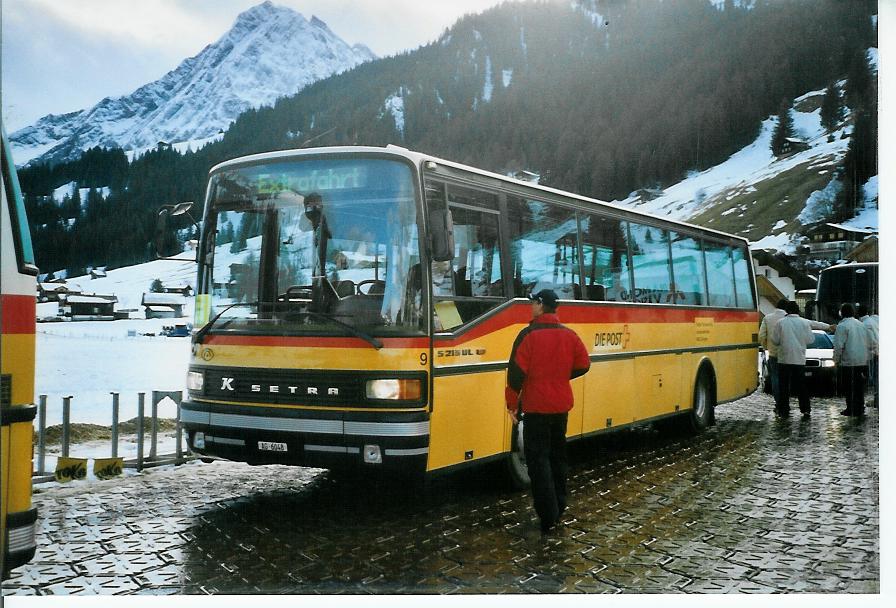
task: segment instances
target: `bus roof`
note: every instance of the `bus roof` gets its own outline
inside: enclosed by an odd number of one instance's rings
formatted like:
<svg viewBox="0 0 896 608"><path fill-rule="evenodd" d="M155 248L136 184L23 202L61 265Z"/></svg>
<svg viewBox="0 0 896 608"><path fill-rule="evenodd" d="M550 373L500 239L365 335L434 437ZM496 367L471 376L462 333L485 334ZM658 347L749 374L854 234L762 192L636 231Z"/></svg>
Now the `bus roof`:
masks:
<svg viewBox="0 0 896 608"><path fill-rule="evenodd" d="M422 167L428 161L437 165L509 184L522 189L549 194L604 208L616 214L636 219L641 218L653 223L661 223L671 227L683 227L693 231L716 235L727 240L734 240L749 244L746 238L697 225L652 215L616 204L557 189L528 182L430 155L414 151L391 144L385 147L363 146L338 146L281 150L244 156L221 162L210 169L209 174L241 165L309 156L348 154L367 154L390 155L406 159L418 167Z"/></svg>

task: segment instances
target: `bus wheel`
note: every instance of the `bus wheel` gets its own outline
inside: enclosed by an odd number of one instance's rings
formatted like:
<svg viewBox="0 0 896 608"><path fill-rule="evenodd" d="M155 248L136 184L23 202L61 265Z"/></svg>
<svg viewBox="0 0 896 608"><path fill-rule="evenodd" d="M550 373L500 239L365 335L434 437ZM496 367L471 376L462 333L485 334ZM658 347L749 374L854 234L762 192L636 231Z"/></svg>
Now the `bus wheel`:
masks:
<svg viewBox="0 0 896 608"><path fill-rule="evenodd" d="M714 415L714 395L712 382L709 373L703 371L699 374L695 384L693 406L690 418L691 428L697 432L703 431L713 423Z"/></svg>
<svg viewBox="0 0 896 608"><path fill-rule="evenodd" d="M506 461L508 477L512 487L519 489L524 489L528 488L530 484L530 480L525 460L523 436L523 426L524 422L520 421L519 423L513 426L511 442L511 451Z"/></svg>

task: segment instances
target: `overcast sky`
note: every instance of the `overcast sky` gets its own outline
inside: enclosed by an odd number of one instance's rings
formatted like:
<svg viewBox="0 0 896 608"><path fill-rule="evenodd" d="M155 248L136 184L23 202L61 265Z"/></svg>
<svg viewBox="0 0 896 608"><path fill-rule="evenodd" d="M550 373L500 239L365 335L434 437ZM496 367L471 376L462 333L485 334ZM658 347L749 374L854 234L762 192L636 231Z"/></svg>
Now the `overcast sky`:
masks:
<svg viewBox="0 0 896 608"><path fill-rule="evenodd" d="M121 96L160 77L222 36L233 24L238 14L263 0L0 0L2 23L2 89L2 112L7 133L28 125L47 114L70 112L90 107L106 96ZM465 13L476 13L496 4L500 0L274 0L275 4L291 7L310 19L313 14L327 23L331 30L351 44L363 43L381 57L429 43Z"/></svg>

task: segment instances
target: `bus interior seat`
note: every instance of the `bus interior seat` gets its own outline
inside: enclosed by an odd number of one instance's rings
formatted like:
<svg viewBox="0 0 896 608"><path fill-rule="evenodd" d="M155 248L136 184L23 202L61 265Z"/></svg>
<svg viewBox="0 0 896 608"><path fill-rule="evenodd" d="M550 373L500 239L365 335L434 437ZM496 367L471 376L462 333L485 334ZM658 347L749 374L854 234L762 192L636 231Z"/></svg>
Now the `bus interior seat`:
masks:
<svg viewBox="0 0 896 608"><path fill-rule="evenodd" d="M385 291L385 281L377 280L371 284L367 291L365 295L370 296L380 296L384 295Z"/></svg>
<svg viewBox="0 0 896 608"><path fill-rule="evenodd" d="M364 325L381 325L383 321L381 313L382 297L369 297L361 295L356 295L338 301L333 311L334 316L345 319L351 319L352 323Z"/></svg>
<svg viewBox="0 0 896 608"><path fill-rule="evenodd" d="M356 294L356 290L354 281L347 279L334 282L334 288L338 297L341 298L345 298Z"/></svg>
<svg viewBox="0 0 896 608"><path fill-rule="evenodd" d="M588 300L595 301L606 301L606 289L604 285L598 284L586 286L586 295Z"/></svg>
<svg viewBox="0 0 896 608"><path fill-rule="evenodd" d="M455 296L472 296L470 281L465 279L467 267L461 267L456 270L454 274L454 278Z"/></svg>

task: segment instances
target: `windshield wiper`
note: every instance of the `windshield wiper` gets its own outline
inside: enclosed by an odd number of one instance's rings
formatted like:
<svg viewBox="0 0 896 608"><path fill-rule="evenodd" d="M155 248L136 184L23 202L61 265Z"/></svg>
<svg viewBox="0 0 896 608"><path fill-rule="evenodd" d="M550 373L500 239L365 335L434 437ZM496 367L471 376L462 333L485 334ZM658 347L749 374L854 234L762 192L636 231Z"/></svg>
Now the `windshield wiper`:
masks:
<svg viewBox="0 0 896 608"><path fill-rule="evenodd" d="M290 313L290 316L308 316L332 322L348 330L354 335L366 341L378 350L383 347L383 343L378 339L347 323L341 321L332 316L322 313L311 311Z"/></svg>
<svg viewBox="0 0 896 608"><path fill-rule="evenodd" d="M201 328L196 333L193 338L193 343L201 344L204 338L224 313L230 309L237 306L258 306L258 302L237 302L226 306Z"/></svg>

